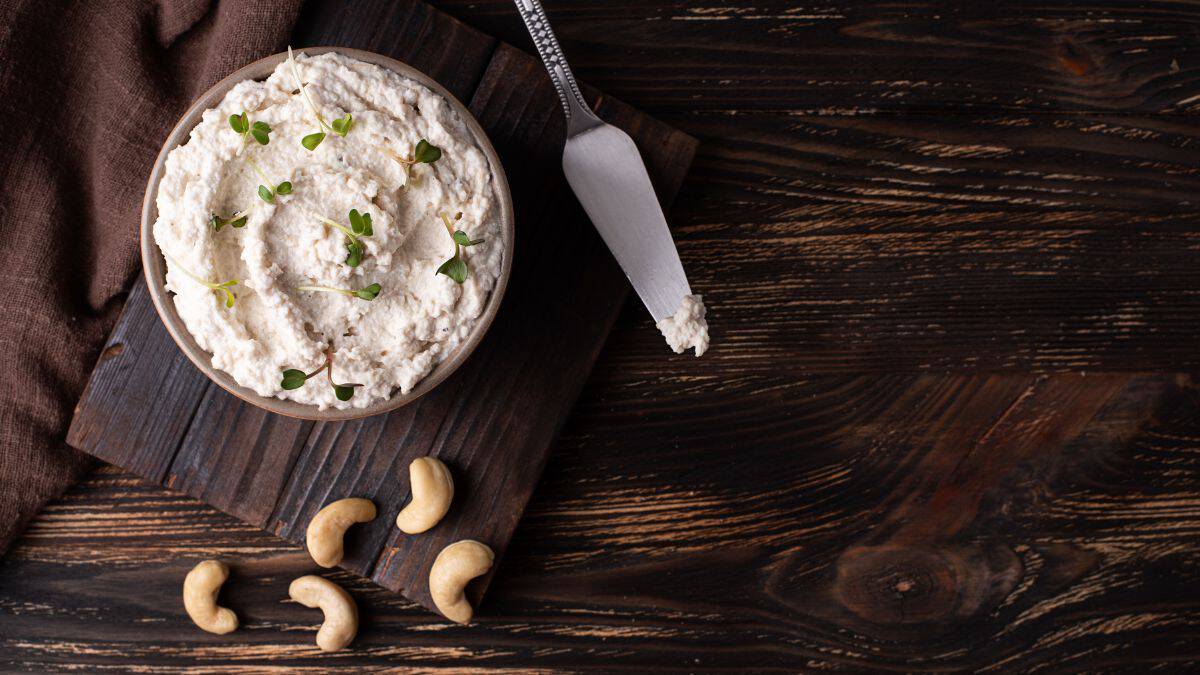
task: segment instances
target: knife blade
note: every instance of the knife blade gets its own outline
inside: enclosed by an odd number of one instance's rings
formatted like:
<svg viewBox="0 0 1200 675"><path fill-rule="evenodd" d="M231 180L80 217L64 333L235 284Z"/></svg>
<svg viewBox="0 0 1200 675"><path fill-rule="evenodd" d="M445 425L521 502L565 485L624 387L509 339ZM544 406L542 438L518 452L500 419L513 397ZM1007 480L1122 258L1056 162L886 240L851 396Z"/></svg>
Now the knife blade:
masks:
<svg viewBox="0 0 1200 675"><path fill-rule="evenodd" d="M656 322L674 315L691 291L676 248L642 158L634 142L625 132L600 120L584 101L539 0L513 0L550 74L566 115L568 129L563 158L564 173L579 201Z"/></svg>
<svg viewBox="0 0 1200 675"><path fill-rule="evenodd" d="M593 223L656 322L674 314L691 290L672 237L641 157L633 141L626 133L610 125L604 124L567 139L564 151L563 166L567 180Z"/></svg>

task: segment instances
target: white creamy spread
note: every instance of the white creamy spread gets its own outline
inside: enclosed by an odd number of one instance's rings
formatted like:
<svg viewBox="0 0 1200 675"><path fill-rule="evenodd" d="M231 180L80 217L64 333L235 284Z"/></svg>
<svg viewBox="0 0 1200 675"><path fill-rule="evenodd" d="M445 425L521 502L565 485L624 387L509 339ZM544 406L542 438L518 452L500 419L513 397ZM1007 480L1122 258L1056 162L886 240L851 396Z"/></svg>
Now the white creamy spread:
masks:
<svg viewBox="0 0 1200 675"><path fill-rule="evenodd" d="M709 343L708 326L705 318L706 310L700 295L686 295L675 314L657 322L657 326L674 352L678 354L694 347L697 358L707 350Z"/></svg>
<svg viewBox="0 0 1200 675"><path fill-rule="evenodd" d="M200 346L213 354L212 364L255 392L325 408L360 408L413 388L469 336L498 278L504 248L494 185L488 160L448 101L423 85L385 69L331 52L314 57L296 56L296 68L310 98L327 123L352 113L352 125L345 137L330 132L313 152L300 145L302 138L321 129L297 88L289 62L285 60L266 81L244 81L233 87L216 109L207 110L185 144L169 152L157 197L158 217L153 234L168 260L167 286L180 316ZM351 229L350 210L371 215L373 234L361 237L363 256L357 268L347 265L347 236L322 218ZM436 270L457 250L441 216L478 243L460 250L469 274L462 285ZM294 390L281 388L283 370L315 371L332 355L332 382L358 385L349 401L338 400L327 373L319 373ZM245 111L250 121L270 124L269 144L263 146L231 129L229 117ZM354 290L380 284L379 296L370 301L334 292L302 291L300 285ZM422 138L442 151L438 161L405 166ZM265 181L291 183L292 190L267 203L256 192ZM228 217L248 210L245 226L213 230L211 215ZM224 291L206 286L232 280L236 302L227 309Z"/></svg>

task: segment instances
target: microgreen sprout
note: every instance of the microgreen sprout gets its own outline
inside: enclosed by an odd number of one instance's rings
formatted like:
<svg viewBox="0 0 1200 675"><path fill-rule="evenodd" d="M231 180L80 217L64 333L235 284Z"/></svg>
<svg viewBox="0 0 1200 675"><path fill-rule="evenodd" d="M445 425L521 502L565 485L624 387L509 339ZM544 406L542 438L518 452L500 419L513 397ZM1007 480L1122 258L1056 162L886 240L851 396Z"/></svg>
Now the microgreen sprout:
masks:
<svg viewBox="0 0 1200 675"><path fill-rule="evenodd" d="M310 217L339 230L346 236L345 245L347 252L346 264L351 267L357 267L361 262L364 252L364 246L360 237L373 235L373 229L371 215L365 212L360 213L357 209L352 209L349 214L350 229L337 222L322 216L309 213Z"/></svg>
<svg viewBox="0 0 1200 675"><path fill-rule="evenodd" d="M346 401L353 397L355 387L364 386L356 383L339 384L334 382L332 377L333 357L331 348L325 351L326 360L320 367L309 373L296 369L285 369L282 373L281 387L285 390L293 390L304 386L307 380L323 371L326 371L328 380L338 400Z"/></svg>
<svg viewBox="0 0 1200 675"><path fill-rule="evenodd" d="M238 284L238 280L231 280L223 282L210 282L200 277L188 269L164 251L164 257L177 269L196 282L213 290L218 291L223 293L225 297L225 304L226 308L231 308L234 306L236 297L230 288Z"/></svg>
<svg viewBox="0 0 1200 675"><path fill-rule="evenodd" d="M331 125L333 131L340 136L345 137L353 125L353 119L351 113L346 113L342 118L334 120Z"/></svg>
<svg viewBox="0 0 1200 675"><path fill-rule="evenodd" d="M242 143L237 152L239 156L248 143L248 139L252 138L261 145L267 145L272 129L266 122L258 121L251 123L247 114L244 110L240 115L236 114L229 117L230 127L242 136ZM265 183L258 186L257 193L262 200L273 204L276 194L286 195L292 193L292 184L287 181L276 184L255 161L247 157L246 161ZM216 220L210 221L218 232L224 224L230 224L238 228L245 224L244 218L239 226L235 224L236 216L223 223L218 224Z"/></svg>
<svg viewBox="0 0 1200 675"><path fill-rule="evenodd" d="M356 290L344 289L325 286L313 285L300 286L296 289L302 291L325 292L338 293L368 301L374 300L378 296L382 289L379 283L373 283L364 288Z"/></svg>
<svg viewBox="0 0 1200 675"><path fill-rule="evenodd" d="M261 145L267 145L269 141L269 134L273 131L267 122L257 121L251 123L247 113L244 111L239 114L231 115L228 119L231 128L241 136L242 141L237 154L241 154L251 137Z"/></svg>
<svg viewBox="0 0 1200 675"><path fill-rule="evenodd" d="M436 274L444 274L459 284L463 284L468 275L467 265L461 256L461 249L483 243L483 239L472 240L464 231L455 228L450 218L443 214L439 215L455 245L455 251L453 257L443 263L437 270ZM462 218L462 212L457 212L452 221L456 222Z"/></svg>
<svg viewBox="0 0 1200 675"><path fill-rule="evenodd" d="M351 209L348 215L352 230L356 234L364 236L369 236L373 235L373 231L372 218L369 212L360 213L357 209Z"/></svg>
<svg viewBox="0 0 1200 675"><path fill-rule="evenodd" d="M289 181L284 181L277 184L272 180L258 164L251 159L247 158L246 161L266 184L260 184L257 191L258 195L264 202L273 203L276 195L286 195L292 193L293 187Z"/></svg>
<svg viewBox="0 0 1200 675"><path fill-rule="evenodd" d="M386 147L383 149L387 154L404 168L406 180L412 166L418 164L432 164L440 159L442 155L441 150L424 139L420 139L415 147L411 158L406 158Z"/></svg>
<svg viewBox="0 0 1200 675"><path fill-rule="evenodd" d="M228 218L223 218L216 213L212 213L209 222L210 226L213 228L214 232L218 232L226 225L236 228L243 228L247 223L250 208L236 213Z"/></svg>
<svg viewBox="0 0 1200 675"><path fill-rule="evenodd" d="M442 155L441 149L433 145L426 140L422 138L418 142L414 149L413 158L408 160L402 159L398 160L408 165L424 163L431 164L439 160Z"/></svg>
<svg viewBox="0 0 1200 675"><path fill-rule="evenodd" d="M347 113L339 119L334 120L331 124L327 123L307 93L305 85L299 75L292 48L288 46L288 60L297 88L310 111L319 125L318 131L305 136L301 140L301 144L310 151L315 150L322 142L326 136L326 132L334 133L339 136L345 137L353 126L353 119L351 114Z"/></svg>

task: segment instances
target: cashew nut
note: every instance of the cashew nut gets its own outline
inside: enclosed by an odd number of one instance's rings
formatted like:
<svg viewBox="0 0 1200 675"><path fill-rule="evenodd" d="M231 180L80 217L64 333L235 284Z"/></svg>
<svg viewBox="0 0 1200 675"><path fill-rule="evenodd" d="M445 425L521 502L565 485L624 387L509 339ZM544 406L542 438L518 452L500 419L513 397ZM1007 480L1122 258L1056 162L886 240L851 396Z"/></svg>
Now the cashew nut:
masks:
<svg viewBox="0 0 1200 675"><path fill-rule="evenodd" d="M454 492L454 485L450 472L444 463L434 457L422 457L413 461L409 467L412 501L397 515L396 522L398 528L408 534L417 534L425 532L437 524L450 508Z"/></svg>
<svg viewBox="0 0 1200 675"><path fill-rule="evenodd" d="M469 623L473 614L473 610L464 593L467 584L470 580L484 574L491 568L494 558L494 552L487 546L475 540L462 540L449 545L440 552L430 569L429 584L430 594L435 605L448 619L463 624Z"/></svg>
<svg viewBox="0 0 1200 675"><path fill-rule="evenodd" d="M289 594L292 599L307 607L321 609L324 615L324 621L316 636L316 643L321 650L328 652L337 651L349 645L356 635L358 624L358 614L355 602L345 590L327 579L314 575L306 575L296 579L289 585Z"/></svg>
<svg viewBox="0 0 1200 675"><path fill-rule="evenodd" d="M224 634L234 631L238 626L238 617L232 610L217 605L217 597L221 587L230 574L227 564L214 560L207 560L196 565L186 576L183 587L183 601L187 614L198 627L205 631L217 634Z"/></svg>
<svg viewBox="0 0 1200 675"><path fill-rule="evenodd" d="M318 565L328 568L336 566L342 559L344 554L343 540L345 532L352 524L369 522L376 517L376 508L370 500L361 498L347 498L330 503L323 508L313 517L306 531L306 545L311 556Z"/></svg>

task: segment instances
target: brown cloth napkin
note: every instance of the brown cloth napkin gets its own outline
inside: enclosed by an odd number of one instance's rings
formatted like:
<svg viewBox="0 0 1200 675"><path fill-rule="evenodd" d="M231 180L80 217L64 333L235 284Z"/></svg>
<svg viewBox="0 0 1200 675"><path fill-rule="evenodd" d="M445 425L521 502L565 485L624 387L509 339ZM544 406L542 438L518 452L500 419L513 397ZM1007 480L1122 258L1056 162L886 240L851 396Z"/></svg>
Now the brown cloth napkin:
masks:
<svg viewBox="0 0 1200 675"><path fill-rule="evenodd" d="M65 430L100 347L140 266L136 250L140 208L147 177L163 140L190 102L221 77L257 58L281 50L290 34L302 1L116 0L53 3L42 0L0 0L0 221L0 261L3 314L0 331L0 553L4 553L23 527L45 502L59 494L89 465L82 455L64 445Z"/></svg>

